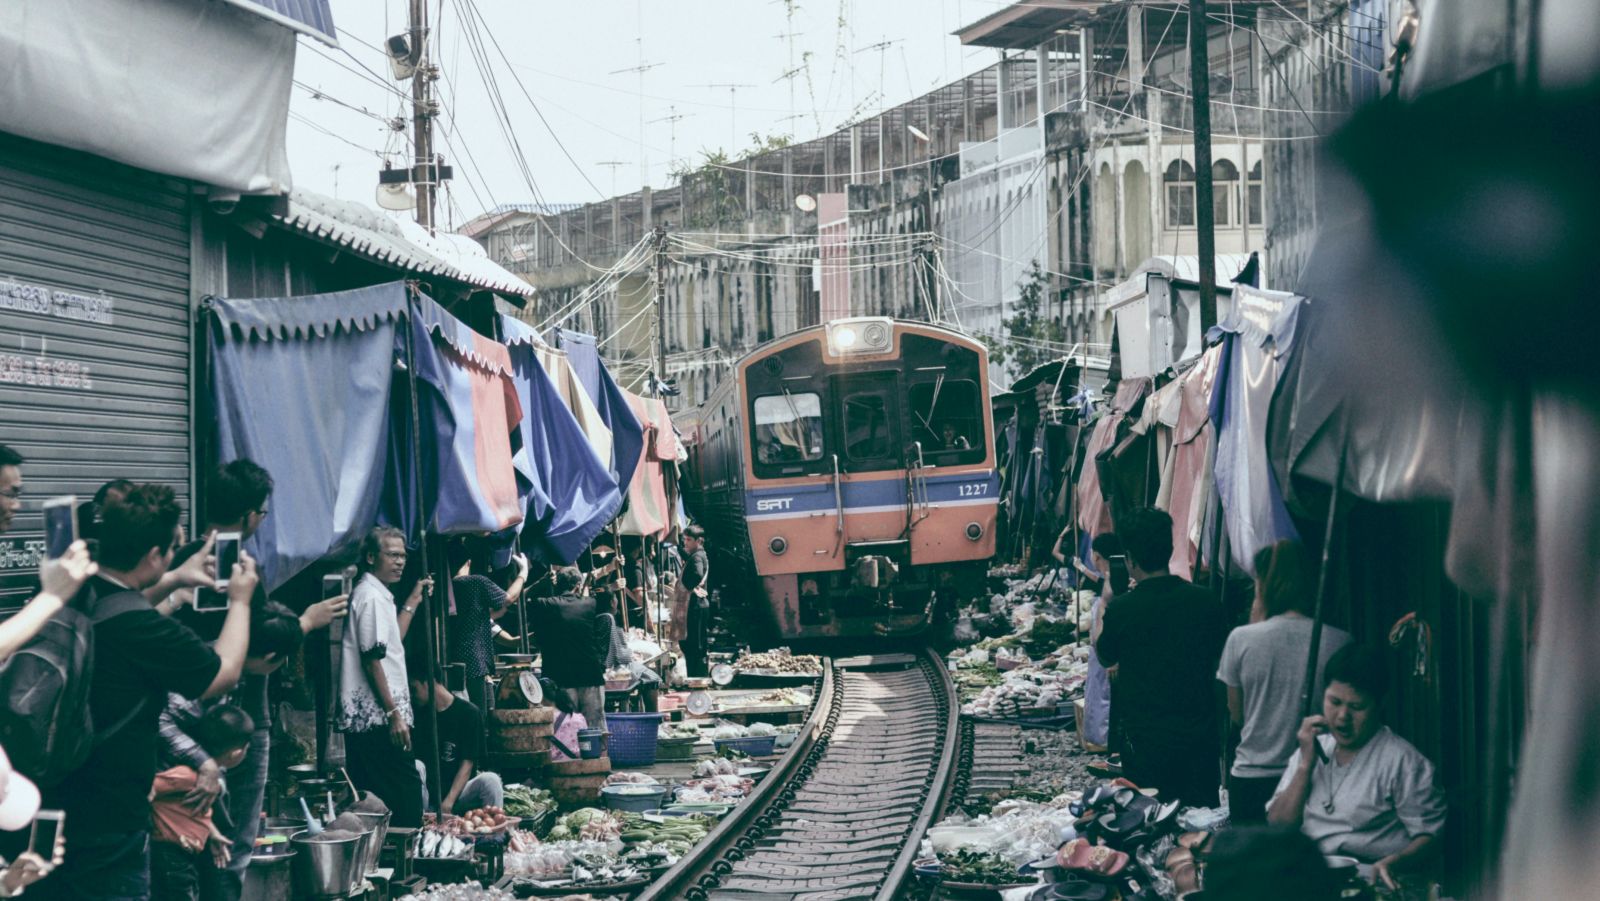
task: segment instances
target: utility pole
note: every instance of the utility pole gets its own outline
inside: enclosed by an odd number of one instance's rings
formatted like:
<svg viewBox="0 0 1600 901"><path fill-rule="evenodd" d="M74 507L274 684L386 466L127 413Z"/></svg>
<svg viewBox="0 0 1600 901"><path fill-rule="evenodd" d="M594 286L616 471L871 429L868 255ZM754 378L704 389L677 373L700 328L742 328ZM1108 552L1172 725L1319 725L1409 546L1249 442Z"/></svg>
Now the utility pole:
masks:
<svg viewBox="0 0 1600 901"><path fill-rule="evenodd" d="M666 384L667 374L667 351L665 309L665 279L667 259L666 244L666 229L664 225L657 225L654 229L655 259L655 295L658 345L657 388L658 397Z"/></svg>
<svg viewBox="0 0 1600 901"><path fill-rule="evenodd" d="M1209 57L1207 0L1190 0L1189 9L1192 96L1193 100L1195 176L1196 180L1196 215L1199 273L1199 306L1200 328L1202 336L1217 322L1214 219L1209 88Z"/></svg>
<svg viewBox="0 0 1600 901"><path fill-rule="evenodd" d="M412 178L417 194L416 217L418 224L432 232L434 228L434 209L436 189L436 166L432 146L432 127L434 108L431 96L431 66L426 48L428 29L426 0L410 0L411 47L415 70L412 81L413 118L415 157Z"/></svg>

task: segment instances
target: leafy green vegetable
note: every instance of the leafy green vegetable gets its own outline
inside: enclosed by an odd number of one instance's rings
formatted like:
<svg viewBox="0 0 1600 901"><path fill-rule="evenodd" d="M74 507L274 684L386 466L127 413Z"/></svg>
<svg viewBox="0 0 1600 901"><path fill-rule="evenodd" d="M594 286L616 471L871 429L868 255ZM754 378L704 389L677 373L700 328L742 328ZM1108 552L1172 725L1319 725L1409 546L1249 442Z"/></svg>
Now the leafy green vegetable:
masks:
<svg viewBox="0 0 1600 901"><path fill-rule="evenodd" d="M1005 858L993 853L966 849L958 849L939 856L942 877L945 881L991 885L1017 884L1026 881L1020 875L1017 867Z"/></svg>
<svg viewBox="0 0 1600 901"><path fill-rule="evenodd" d="M1072 624L1066 621L1054 622L1037 619L1023 642L1023 646L1030 656L1036 659L1046 656L1060 647L1073 641L1077 631Z"/></svg>

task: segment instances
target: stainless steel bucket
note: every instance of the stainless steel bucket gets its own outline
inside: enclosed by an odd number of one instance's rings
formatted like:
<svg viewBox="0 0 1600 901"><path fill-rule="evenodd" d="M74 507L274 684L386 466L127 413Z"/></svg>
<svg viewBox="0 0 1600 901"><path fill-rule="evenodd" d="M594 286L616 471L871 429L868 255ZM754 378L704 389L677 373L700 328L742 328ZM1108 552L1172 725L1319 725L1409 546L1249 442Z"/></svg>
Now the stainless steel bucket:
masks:
<svg viewBox="0 0 1600 901"><path fill-rule="evenodd" d="M392 812L377 814L354 811L346 811L361 819L372 831L363 875L376 872L389 827Z"/></svg>
<svg viewBox="0 0 1600 901"><path fill-rule="evenodd" d="M374 836L373 832L362 833L355 838L331 841L310 841L308 832L301 831L292 837L291 842L296 852L292 862L294 881L298 895L323 899L348 897L359 887L364 879L368 850Z"/></svg>

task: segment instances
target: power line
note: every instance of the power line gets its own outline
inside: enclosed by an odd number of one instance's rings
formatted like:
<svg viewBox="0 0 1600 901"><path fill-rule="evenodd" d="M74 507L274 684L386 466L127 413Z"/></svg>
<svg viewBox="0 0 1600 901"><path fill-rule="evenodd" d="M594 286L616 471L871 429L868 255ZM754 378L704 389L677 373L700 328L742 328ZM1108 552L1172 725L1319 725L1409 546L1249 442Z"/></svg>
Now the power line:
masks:
<svg viewBox="0 0 1600 901"><path fill-rule="evenodd" d="M485 34L506 65L513 80L552 138L573 167L590 187L603 198L604 194L594 183L563 143L518 75L512 70L512 63L500 44L493 30L488 27L474 0L458 0L469 10L472 16L476 18L480 41Z"/></svg>

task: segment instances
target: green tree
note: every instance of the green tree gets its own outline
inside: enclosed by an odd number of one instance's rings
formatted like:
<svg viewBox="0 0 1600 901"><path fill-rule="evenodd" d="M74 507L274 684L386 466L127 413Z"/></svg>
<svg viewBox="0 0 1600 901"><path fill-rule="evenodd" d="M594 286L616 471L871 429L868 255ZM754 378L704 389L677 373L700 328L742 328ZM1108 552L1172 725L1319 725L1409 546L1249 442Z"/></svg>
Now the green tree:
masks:
<svg viewBox="0 0 1600 901"><path fill-rule="evenodd" d="M989 349L991 361L1004 367L1012 378L1017 378L1039 365L1062 356L1066 353L1066 329L1049 315L1045 302L1049 280L1036 258L1022 279L1018 282L1019 296L1013 307L1013 314L1004 320L1005 337L982 335L982 339Z"/></svg>
<svg viewBox="0 0 1600 901"><path fill-rule="evenodd" d="M788 147L792 144L792 136L777 134L763 135L752 131L750 135L751 145L737 161L724 150L701 150L702 162L696 167L682 161L669 170L669 176L685 188L685 225L691 228L714 228L740 221L745 217L745 180L753 176L744 160ZM754 177L761 177L763 173L755 172Z"/></svg>

